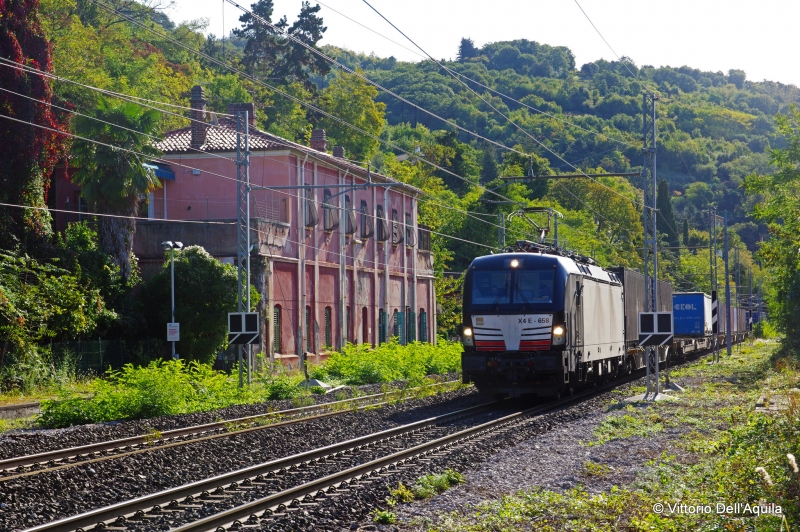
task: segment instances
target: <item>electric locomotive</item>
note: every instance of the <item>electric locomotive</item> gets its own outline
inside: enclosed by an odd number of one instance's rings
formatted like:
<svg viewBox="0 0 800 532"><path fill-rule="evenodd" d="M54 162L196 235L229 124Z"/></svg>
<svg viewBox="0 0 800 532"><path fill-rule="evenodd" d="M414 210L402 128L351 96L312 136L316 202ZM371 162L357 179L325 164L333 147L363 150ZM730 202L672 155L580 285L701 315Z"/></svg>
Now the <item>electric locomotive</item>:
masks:
<svg viewBox="0 0 800 532"><path fill-rule="evenodd" d="M525 395L558 397L586 383L615 377L644 366L643 350L637 346L638 331L626 326L626 316L633 324L644 307L644 292L634 285L627 301L623 284L639 285L630 280L639 275L643 289L643 275L627 270L614 271L601 268L590 259L529 241L518 241L514 251L475 258L467 271L464 279L462 338L464 349L462 356L463 382L474 384L483 393L515 397ZM659 283L659 294L665 301L659 307L671 308L671 285ZM660 359L666 357L666 350L661 350Z"/></svg>

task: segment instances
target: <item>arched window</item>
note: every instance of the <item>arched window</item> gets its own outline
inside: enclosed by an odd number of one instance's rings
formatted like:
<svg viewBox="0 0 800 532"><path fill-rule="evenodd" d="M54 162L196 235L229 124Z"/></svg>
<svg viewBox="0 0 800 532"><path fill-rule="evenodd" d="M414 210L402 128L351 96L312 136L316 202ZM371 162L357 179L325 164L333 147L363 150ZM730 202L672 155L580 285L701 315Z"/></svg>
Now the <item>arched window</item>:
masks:
<svg viewBox="0 0 800 532"><path fill-rule="evenodd" d="M273 349L275 353L281 353L282 349L281 348L281 307L278 305L276 305L273 310Z"/></svg>
<svg viewBox="0 0 800 532"><path fill-rule="evenodd" d="M405 215L405 239L407 247L412 247L416 245L416 237L413 228L412 219L411 214L407 212Z"/></svg>
<svg viewBox="0 0 800 532"><path fill-rule="evenodd" d="M326 306L324 310L324 331L325 347L331 348L332 344L332 310L330 306Z"/></svg>
<svg viewBox="0 0 800 532"><path fill-rule="evenodd" d="M400 344L404 344L407 342L405 340L404 313L396 309L395 310L393 316L393 336L397 337Z"/></svg>
<svg viewBox="0 0 800 532"><path fill-rule="evenodd" d="M357 230L355 211L351 199L349 195L345 195L345 214L346 218L345 231L346 234L351 235L355 234Z"/></svg>
<svg viewBox="0 0 800 532"><path fill-rule="evenodd" d="M411 343L417 341L416 334L416 313L410 309L412 307L406 307L406 316L407 328L406 326L407 340L406 338L407 343Z"/></svg>
<svg viewBox="0 0 800 532"><path fill-rule="evenodd" d="M366 239L370 238L374 236L374 226L372 222L372 218L368 208L367 202L365 200L361 200L361 232L360 234L362 239Z"/></svg>
<svg viewBox="0 0 800 532"><path fill-rule="evenodd" d="M380 242L384 242L389 239L388 226L385 217L384 209L382 205L376 205L376 227L377 229L376 240Z"/></svg>
<svg viewBox="0 0 800 532"><path fill-rule="evenodd" d="M404 240L403 229L401 226L401 222L398 217L398 213L396 209L392 209L392 244L397 245L403 243Z"/></svg>
<svg viewBox="0 0 800 532"><path fill-rule="evenodd" d="M323 229L327 232L331 232L339 228L339 217L338 208L333 205L332 194L329 189L324 189L323 196Z"/></svg>
<svg viewBox="0 0 800 532"><path fill-rule="evenodd" d="M305 227L311 228L318 224L318 217L316 205L312 189L306 188L304 192L305 199L304 204L304 219Z"/></svg>
<svg viewBox="0 0 800 532"><path fill-rule="evenodd" d="M387 317L385 309L379 309L378 339L378 343L382 344L386 342L387 330Z"/></svg>
<svg viewBox="0 0 800 532"><path fill-rule="evenodd" d="M344 344L348 341L355 343L355 339L352 333L352 321L350 309L350 305L345 308L345 324L344 337L342 340L342 344Z"/></svg>
<svg viewBox="0 0 800 532"><path fill-rule="evenodd" d="M306 335L306 351L313 352L313 335L311 315L311 310L310 306L307 306L305 315Z"/></svg>
<svg viewBox="0 0 800 532"><path fill-rule="evenodd" d="M369 335L369 312L367 307L362 307L362 344L370 344Z"/></svg>

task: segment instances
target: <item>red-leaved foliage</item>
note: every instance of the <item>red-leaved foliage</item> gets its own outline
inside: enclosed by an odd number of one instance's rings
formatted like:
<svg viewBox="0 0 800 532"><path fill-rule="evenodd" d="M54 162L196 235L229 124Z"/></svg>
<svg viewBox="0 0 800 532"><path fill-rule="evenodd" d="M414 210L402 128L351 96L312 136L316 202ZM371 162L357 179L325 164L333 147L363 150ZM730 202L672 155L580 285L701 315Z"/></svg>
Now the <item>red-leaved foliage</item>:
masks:
<svg viewBox="0 0 800 532"><path fill-rule="evenodd" d="M52 170L58 160L66 154L68 137L55 132L19 123L0 117L0 202L41 207L45 207ZM50 72L52 68L51 48L39 21L39 0L0 0L0 57L17 63ZM0 206L0 247L8 249L20 244L26 249L33 251L45 244L51 231L49 212ZM0 90L0 114L62 131L67 131L67 118L55 114L49 105L32 101ZM0 62L0 87L46 102L51 102L53 95L50 80L40 75L25 73Z"/></svg>

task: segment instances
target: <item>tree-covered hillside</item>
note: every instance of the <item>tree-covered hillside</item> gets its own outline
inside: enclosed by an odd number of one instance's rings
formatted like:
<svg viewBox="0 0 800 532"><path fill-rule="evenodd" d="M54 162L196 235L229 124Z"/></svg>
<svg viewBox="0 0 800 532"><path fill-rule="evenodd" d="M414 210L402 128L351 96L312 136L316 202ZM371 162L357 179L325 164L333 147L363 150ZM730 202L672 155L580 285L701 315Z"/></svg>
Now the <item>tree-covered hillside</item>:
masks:
<svg viewBox="0 0 800 532"><path fill-rule="evenodd" d="M22 27L38 37L36 50L20 49L21 58L2 52L2 58L56 73L38 92L20 96L30 73L11 78L9 64L0 64L3 114L32 122L52 103L54 125L84 137L143 146L165 131L186 126L191 86L203 84L211 111L224 112L229 103L254 101L259 127L307 145L313 128L325 127L331 143L344 146L348 157L422 189L419 221L432 229L442 331L452 330L458 319L458 276L475 256L498 249L498 225L505 225L506 242L540 237L535 225L551 228L546 239L553 241L555 219L542 210L557 210L559 245L594 258L602 265L640 266L642 194L639 178L609 177L507 183L499 177L569 173L637 172L641 165L642 92L658 92L659 229L663 245L659 275L673 281L676 290L709 290L708 208L730 213L732 248L741 248L730 275L742 285L761 278L752 253L767 231L748 216L761 194L744 195L741 185L748 174L770 174L770 150L787 145L773 119L800 98L799 88L766 81L750 82L743 71L704 72L690 68L638 66L631 59L577 65L569 49L526 40L492 43L479 48L467 38L452 46L458 60L405 62L319 45L328 24L320 7L304 1L296 14L276 14L271 0L258 0L225 38L203 34L204 21L174 23L164 13L160 0L29 0L15 17L0 17L0 43L13 42ZM142 312L151 296L139 281L129 247L110 248L105 237L86 237L80 249L91 249L114 279L113 290L85 273L93 270L80 254L65 262L64 240L46 231L50 221L46 211L33 211L41 218L27 232L6 226L2 248L17 259L59 265L63 283L79 282L74 300L92 301L103 316L80 327L65 327L53 319L32 333L16 316L35 311L36 303L19 287L18 310L2 307L3 333L19 335L17 350L44 340L95 336L146 336ZM8 153L38 153L41 159L34 168L9 165L2 179L28 194L2 196L42 207L48 194L44 175L52 170L57 155L79 162L87 144L56 134L36 140L18 135ZM125 205L111 210L109 197L83 198L110 214L136 212L139 199L158 183L139 178ZM135 237L135 223L106 229L120 241ZM112 153L122 166L142 166L129 152ZM359 73L354 75L312 53L319 50ZM372 86L360 75L392 91L407 102ZM132 176L119 173L102 178L125 182ZM83 178L97 181L103 175L85 170ZM11 218L11 208L0 207L0 217ZM307 46L286 40L284 31ZM522 206L540 210L521 214ZM745 290L735 286L734 298Z"/></svg>
<svg viewBox="0 0 800 532"><path fill-rule="evenodd" d="M461 79L557 155L548 152L480 101L465 85L431 61L408 63L355 53L329 46L324 50L352 68L360 68L371 79L435 113L507 146L519 145L547 159L554 171L573 172L569 164L582 168L600 167L613 173L640 169L641 165L642 91L655 90L661 97L658 106L658 174L668 182L677 219L688 219L691 227L705 229L709 222L700 212L712 204L720 211L726 210L752 250L757 239L767 234L758 230L747 217L752 205L745 201L741 185L747 174L768 172L769 157L764 150L785 145L775 127L774 115L800 99L798 87L769 81L749 82L744 71L706 72L688 67L639 67L627 57L621 62L598 61L577 67L569 49L523 40L490 44L478 49L467 39L462 40L457 61L443 63L448 68L465 77ZM433 130L446 127L441 121L411 107L384 93L377 98L385 104L389 132L400 123L421 124ZM459 133L458 140L475 143L468 134ZM499 155L494 148L488 148L493 159Z"/></svg>

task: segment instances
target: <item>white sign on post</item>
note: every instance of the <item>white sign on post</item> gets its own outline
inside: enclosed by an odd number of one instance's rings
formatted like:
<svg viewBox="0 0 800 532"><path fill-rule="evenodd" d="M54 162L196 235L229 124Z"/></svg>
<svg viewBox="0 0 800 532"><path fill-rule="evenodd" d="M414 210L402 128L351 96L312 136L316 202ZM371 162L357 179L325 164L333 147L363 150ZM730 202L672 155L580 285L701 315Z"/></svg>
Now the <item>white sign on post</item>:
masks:
<svg viewBox="0 0 800 532"><path fill-rule="evenodd" d="M171 342L176 341L180 341L180 323L168 323L167 337L167 341Z"/></svg>

